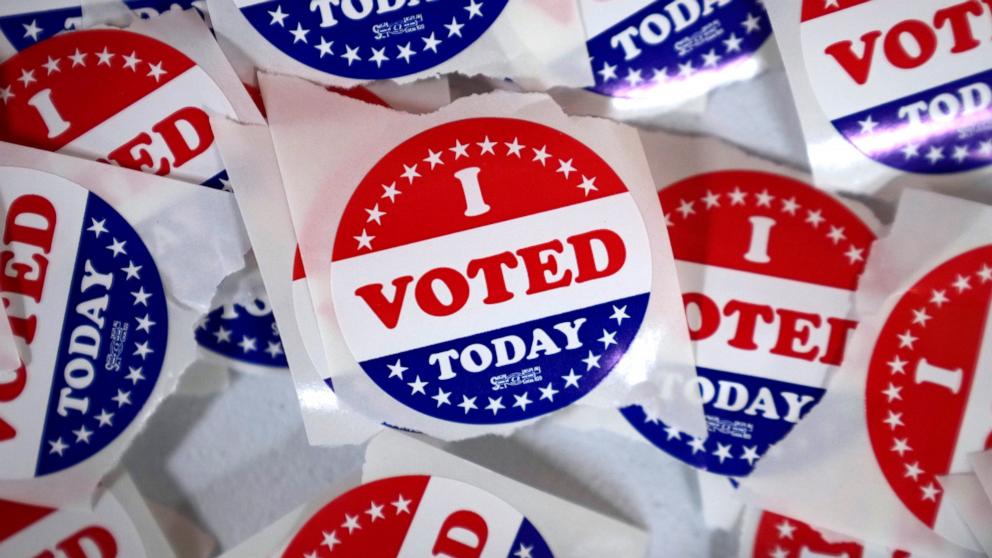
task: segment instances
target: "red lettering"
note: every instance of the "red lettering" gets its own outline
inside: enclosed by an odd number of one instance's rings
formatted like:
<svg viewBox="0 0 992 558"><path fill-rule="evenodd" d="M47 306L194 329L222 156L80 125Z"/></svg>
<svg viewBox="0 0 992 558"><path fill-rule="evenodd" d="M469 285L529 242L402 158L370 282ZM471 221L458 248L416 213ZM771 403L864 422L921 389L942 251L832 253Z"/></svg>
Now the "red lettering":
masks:
<svg viewBox="0 0 992 558"><path fill-rule="evenodd" d="M35 316L31 315L25 318L24 317L14 316L9 308L11 302L4 296L3 301L4 306L7 310L7 316L10 323L13 335L20 337L25 340L26 344L31 344L35 335L37 326L37 320Z"/></svg>
<svg viewBox="0 0 992 558"><path fill-rule="evenodd" d="M67 558L116 558L118 551L117 543L113 535L105 528L98 526L89 526L77 532L55 546ZM82 544L83 541L89 541L88 547L97 549L100 555L92 556L87 553ZM55 554L47 550L39 554L34 558L55 558Z"/></svg>
<svg viewBox="0 0 992 558"><path fill-rule="evenodd" d="M775 315L771 306L754 304L736 300L730 300L724 307L724 315L729 317L736 313L739 315L735 335L727 344L743 350L756 350L758 347L754 340L756 326L758 318L767 323L773 323Z"/></svg>
<svg viewBox="0 0 992 558"><path fill-rule="evenodd" d="M717 305L712 299L701 293L687 293L683 295L683 303L687 315L690 305L694 305L698 309L700 320L700 326L694 330L690 327L689 331L691 340L694 341L708 338L718 329L720 321L720 311Z"/></svg>
<svg viewBox="0 0 992 558"><path fill-rule="evenodd" d="M514 295L507 289L503 267L510 269L517 267L517 260L512 252L507 251L491 256L470 261L467 268L467 273L470 278L475 278L481 271L487 288L487 295L483 301L487 304L495 304L511 300Z"/></svg>
<svg viewBox="0 0 992 558"><path fill-rule="evenodd" d="M770 351L771 353L811 361L816 358L819 351L818 347L813 347L807 350L802 350L796 347L797 341L800 347L808 343L812 330L820 326L821 320L819 316L814 314L783 309L777 309L776 313L780 320L777 341Z"/></svg>
<svg viewBox="0 0 992 558"><path fill-rule="evenodd" d="M469 284L462 274L452 268L442 267L427 271L418 281L415 288L415 296L418 304L423 311L431 315L441 317L453 314L462 308L468 300L469 290ZM451 296L451 301L447 303L442 302L438 297L434 289L434 281L440 281L446 286Z"/></svg>
<svg viewBox="0 0 992 558"><path fill-rule="evenodd" d="M876 44L882 33L876 30L864 34L861 38L863 46L863 53L860 57L854 53L852 40L845 40L832 44L825 49L825 53L833 57L839 64L857 84L862 85L866 83L870 72Z"/></svg>
<svg viewBox="0 0 992 558"><path fill-rule="evenodd" d="M937 35L927 23L919 20L911 19L897 23L886 35L883 47L886 56L891 64L899 68L908 69L919 67L930 59L936 51L937 45ZM910 53L906 48L903 39L907 35L912 36L918 46L919 52L915 54Z"/></svg>
<svg viewBox="0 0 992 558"><path fill-rule="evenodd" d="M533 294L567 286L571 283L572 277L571 270L565 270L560 278L552 281L548 281L548 274L555 275L558 271L558 261L554 254L563 252L563 245L558 239L515 251L523 262L528 276L529 284L526 294ZM546 260L542 257L546 254L550 255Z"/></svg>
<svg viewBox="0 0 992 558"><path fill-rule="evenodd" d="M39 247L46 253L50 251L54 236L54 232L57 220L55 208L48 200L38 195L31 194L18 197L9 206L4 230L3 241L6 245L17 242ZM45 226L41 228L24 224L22 216L30 216L39 217L45 222Z"/></svg>
<svg viewBox="0 0 992 558"><path fill-rule="evenodd" d="M620 270L625 262L626 256L626 249L621 237L613 231L606 229L600 229L569 237L565 240L574 247L577 265L576 284L609 276ZM594 240L599 242L605 250L606 256L606 262L602 270L597 269L592 244Z"/></svg>
<svg viewBox="0 0 992 558"><path fill-rule="evenodd" d="M165 176L172 170L168 159L164 157L160 158L157 165L147 147L152 145L152 137L147 132L143 132L113 151L108 156L109 160L125 168L146 172L153 172L160 176Z"/></svg>
<svg viewBox="0 0 992 558"><path fill-rule="evenodd" d="M966 52L978 47L980 43L974 36L968 16L973 15L981 16L984 11L983 6L974 0L966 2L938 10L934 16L934 26L939 29L943 28L944 24L949 22L954 40L954 45L951 50L952 53ZM987 1L992 5L992 0Z"/></svg>
<svg viewBox="0 0 992 558"><path fill-rule="evenodd" d="M152 130L163 138L173 156L173 167L178 168L208 149L215 139L209 121L209 115L200 108L192 107L186 107L175 112L154 126ZM197 145L190 145L187 141L187 136L182 133L179 126L183 126L196 135Z"/></svg>
<svg viewBox="0 0 992 558"><path fill-rule="evenodd" d="M432 551L433 556L445 556L451 558L479 558L484 550L488 537L488 527L484 518L475 512L464 510L458 510L447 517L441 527Z"/></svg>
<svg viewBox="0 0 992 558"><path fill-rule="evenodd" d="M843 359L848 335L857 325L856 321L838 318L828 318L827 322L830 328L829 336L827 346L819 362L835 366L840 365Z"/></svg>
<svg viewBox="0 0 992 558"><path fill-rule="evenodd" d="M412 276L401 276L391 282L395 289L395 294L392 300L387 299L383 292L383 285L377 283L364 286L356 289L355 294L362 298L379 319L387 328L394 329L397 325L408 285L414 280Z"/></svg>
<svg viewBox="0 0 992 558"><path fill-rule="evenodd" d="M7 250L0 253L0 287L3 291L20 294L31 298L37 302L41 300L47 268L48 259L39 254L32 254L31 259L35 265L33 266L27 263L13 261L16 255L11 251ZM28 276L32 274L36 276L33 280Z"/></svg>

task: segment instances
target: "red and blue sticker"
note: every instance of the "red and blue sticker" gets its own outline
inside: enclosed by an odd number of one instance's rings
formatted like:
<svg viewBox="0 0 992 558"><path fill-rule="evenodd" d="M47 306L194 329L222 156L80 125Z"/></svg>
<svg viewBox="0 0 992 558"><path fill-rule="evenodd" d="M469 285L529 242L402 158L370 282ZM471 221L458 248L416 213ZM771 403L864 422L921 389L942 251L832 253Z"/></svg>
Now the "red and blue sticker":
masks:
<svg viewBox="0 0 992 558"><path fill-rule="evenodd" d="M803 522L770 512L763 512L756 527L753 546L750 555L754 558L797 558L814 557L881 558L909 558L909 553L902 551L882 551L851 541L827 540L820 531Z"/></svg>
<svg viewBox="0 0 992 558"><path fill-rule="evenodd" d="M634 199L616 172L588 146L555 128L514 118L472 118L439 125L405 140L378 161L362 180L346 207L335 238L331 266L332 296L344 340L365 373L381 390L410 409L437 419L469 424L501 424L530 419L572 404L597 386L623 356L640 328L650 294L652 266L645 225Z"/></svg>
<svg viewBox="0 0 992 558"><path fill-rule="evenodd" d="M771 35L770 21L760 0L718 0L606 2L599 0L583 0L581 5L589 36L587 46L597 84L590 90L611 97L639 98L656 97L676 83L684 84L717 74L749 60Z"/></svg>
<svg viewBox="0 0 992 558"><path fill-rule="evenodd" d="M0 285L10 324L24 361L21 368L5 376L0 388L0 443L5 457L0 466L1 478L30 478L58 472L89 459L114 442L142 410L155 389L167 349L169 320L165 292L153 257L131 225L101 198L62 178L35 170L8 167L1 169L5 203L3 246L0 258L6 263Z"/></svg>
<svg viewBox="0 0 992 558"><path fill-rule="evenodd" d="M912 173L937 174L959 173L984 168L992 164L992 0L803 0L801 33L803 50L814 94L836 130L864 155L888 167Z"/></svg>
<svg viewBox="0 0 992 558"><path fill-rule="evenodd" d="M497 19L506 7L508 0L463 0L440 2L428 0L401 0L394 2L315 0L311 2L295 2L283 0L234 0L241 12L250 23L269 43L294 60L324 73L354 79L390 79L429 70L459 54L480 38Z"/></svg>
<svg viewBox="0 0 992 558"><path fill-rule="evenodd" d="M448 556L458 558L553 558L552 551L535 526L517 510L496 496L466 483L436 476L412 475L382 479L364 484L338 497L317 511L296 533L282 554L284 558L368 557L393 558L417 558L425 556Z"/></svg>
<svg viewBox="0 0 992 558"><path fill-rule="evenodd" d="M924 523L942 533L944 523L938 516L956 513L943 503L943 490L937 477L947 474L970 471L967 454L992 448L992 322L989 318L992 301L992 246L984 246L955 256L932 269L903 294L888 316L878 336L869 365L866 387L866 416L869 435L876 459L890 486L908 510Z"/></svg>
<svg viewBox="0 0 992 558"><path fill-rule="evenodd" d="M659 193L677 266L686 314L697 362L696 380L679 385L667 381L665 397L683 397L703 405L708 433L706 439L690 435L647 415L641 407L628 407L621 411L633 427L659 448L688 464L713 473L737 477L748 475L762 455L777 442L820 400L828 371L840 364L847 339L857 324L846 316L875 234L853 212L837 200L807 184L784 176L756 171L734 170L696 175L666 187Z"/></svg>
<svg viewBox="0 0 992 558"><path fill-rule="evenodd" d="M7 8L1 11L9 12L0 16L0 32L17 52L23 50L56 34L79 27L82 19L82 8L79 0L69 0L61 4L49 2L50 6L46 9L39 9L32 6L15 9Z"/></svg>
<svg viewBox="0 0 992 558"><path fill-rule="evenodd" d="M284 367L288 366L282 343L272 310L266 298L257 298L249 305L225 304L211 311L198 325L196 332L196 341L203 347L217 354L234 360L265 367Z"/></svg>

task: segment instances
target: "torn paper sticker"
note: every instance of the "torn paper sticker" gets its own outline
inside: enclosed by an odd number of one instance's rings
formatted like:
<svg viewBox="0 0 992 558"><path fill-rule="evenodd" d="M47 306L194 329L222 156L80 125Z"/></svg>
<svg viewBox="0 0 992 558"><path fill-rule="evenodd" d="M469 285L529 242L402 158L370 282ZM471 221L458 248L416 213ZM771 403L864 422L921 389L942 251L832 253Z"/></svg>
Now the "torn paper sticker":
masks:
<svg viewBox="0 0 992 558"><path fill-rule="evenodd" d="M798 557L803 558L836 557L859 558L909 558L909 553L902 551L894 551L865 545L858 541L831 533L825 533L803 522L770 512L747 508L744 513L739 542L739 558L783 558Z"/></svg>

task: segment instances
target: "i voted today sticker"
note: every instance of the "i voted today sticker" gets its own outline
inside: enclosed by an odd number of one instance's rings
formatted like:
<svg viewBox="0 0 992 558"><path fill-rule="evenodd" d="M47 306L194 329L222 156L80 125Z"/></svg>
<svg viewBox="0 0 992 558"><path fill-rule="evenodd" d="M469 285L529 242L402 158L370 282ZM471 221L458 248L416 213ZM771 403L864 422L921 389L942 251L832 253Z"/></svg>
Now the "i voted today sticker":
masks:
<svg viewBox="0 0 992 558"><path fill-rule="evenodd" d="M65 0L61 2L49 2L45 5L35 5L35 3L19 4L12 3L0 8L0 32L14 51L21 51L58 33L74 29L80 26L82 19L82 9L80 0Z"/></svg>
<svg viewBox="0 0 992 558"><path fill-rule="evenodd" d="M0 373L0 449L5 457L0 463L0 479L20 479L37 477L67 469L96 455L113 442L139 414L155 388L166 352L169 322L163 284L151 254L131 225L106 202L74 183L47 173L23 168L3 167L0 171L3 200L3 248L0 257L5 264L0 286L6 310L24 364L17 370Z"/></svg>
<svg viewBox="0 0 992 558"><path fill-rule="evenodd" d="M334 307L344 340L365 373L383 392L412 410L437 419L469 424L502 424L529 419L568 406L596 387L613 369L638 333L650 295L653 262L645 226L636 202L614 169L587 146L555 128L515 118L472 118L439 125L403 141L375 164L355 190L338 225L330 271Z"/></svg>
<svg viewBox="0 0 992 558"><path fill-rule="evenodd" d="M891 488L910 512L939 533L954 540L950 525L956 518L952 505L943 502L943 491L937 476L970 471L967 455L992 447L992 323L988 318L992 301L992 246L984 246L956 256L936 266L904 293L889 314L878 336L869 365L866 387L866 421L874 455Z"/></svg>
<svg viewBox="0 0 992 558"><path fill-rule="evenodd" d="M266 297L260 297L246 305L227 303L213 310L198 324L196 331L196 340L200 345L217 354L234 360L265 367L284 367L288 366L275 318Z"/></svg>
<svg viewBox="0 0 992 558"><path fill-rule="evenodd" d="M597 84L590 90L608 96L634 98L659 97L676 83L685 85L705 81L751 58L770 36L771 26L761 0L623 0L606 2L602 0L582 0L581 5L589 38L587 45Z"/></svg>
<svg viewBox="0 0 992 558"><path fill-rule="evenodd" d="M336 498L314 514L295 535L283 553L283 558L362 557L400 558L430 556L448 556L454 558L551 558L553 554L537 529L525 516L498 497L466 483L436 476L412 475L387 478L364 484Z"/></svg>
<svg viewBox="0 0 992 558"><path fill-rule="evenodd" d="M317 0L310 2L295 2L283 0L232 0L259 34L275 47L298 62L325 73L353 79L389 79L413 74L433 68L465 50L482 36L503 12L509 0L462 0L439 2L432 0Z"/></svg>
<svg viewBox="0 0 992 558"><path fill-rule="evenodd" d="M703 404L708 433L706 439L689 435L646 414L641 407L627 407L621 412L636 429L659 448L689 464L714 473L732 476L746 476L769 447L780 441L821 398L827 372L841 363L846 341L856 323L848 318L853 293L875 234L844 204L811 186L789 177L757 171L731 170L695 175L664 188L659 194L674 254L697 365L696 381L674 386L672 381L664 383L664 398L683 397Z"/></svg>
<svg viewBox="0 0 992 558"><path fill-rule="evenodd" d="M803 52L812 88L822 109L837 131L862 153L881 164L910 173L938 174L961 173L992 165L992 3L988 0L803 0L801 36Z"/></svg>
<svg viewBox="0 0 992 558"><path fill-rule="evenodd" d="M836 536L830 540L826 539L823 534L806 523L770 512L763 512L755 529L753 546L749 555L753 558L785 558L796 557L811 558L820 557L879 558L909 558L909 553L902 551L882 550L853 541L836 540Z"/></svg>

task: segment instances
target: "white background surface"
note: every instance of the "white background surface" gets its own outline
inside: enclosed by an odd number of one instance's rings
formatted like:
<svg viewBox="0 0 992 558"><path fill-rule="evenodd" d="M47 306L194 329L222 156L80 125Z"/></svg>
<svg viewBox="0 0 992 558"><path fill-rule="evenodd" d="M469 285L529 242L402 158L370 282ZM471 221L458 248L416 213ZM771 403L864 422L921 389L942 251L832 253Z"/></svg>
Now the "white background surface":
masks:
<svg viewBox="0 0 992 558"><path fill-rule="evenodd" d="M166 401L127 454L124 464L146 497L179 510L218 540L221 549L231 548L328 486L346 484L359 477L363 456L363 447L317 448L308 446L289 374L274 374L257 376L233 375L230 387L215 396L175 396ZM551 424L539 423L507 439L485 438L448 445L449 451L542 490L642 526L651 533L650 557L736 556L736 534L709 531L703 526L693 471L645 442L634 442L606 432L582 433ZM668 127L711 133L734 141L753 151L783 162L806 166L803 142L783 71L775 69L757 79L715 92L703 117L665 118Z"/></svg>

